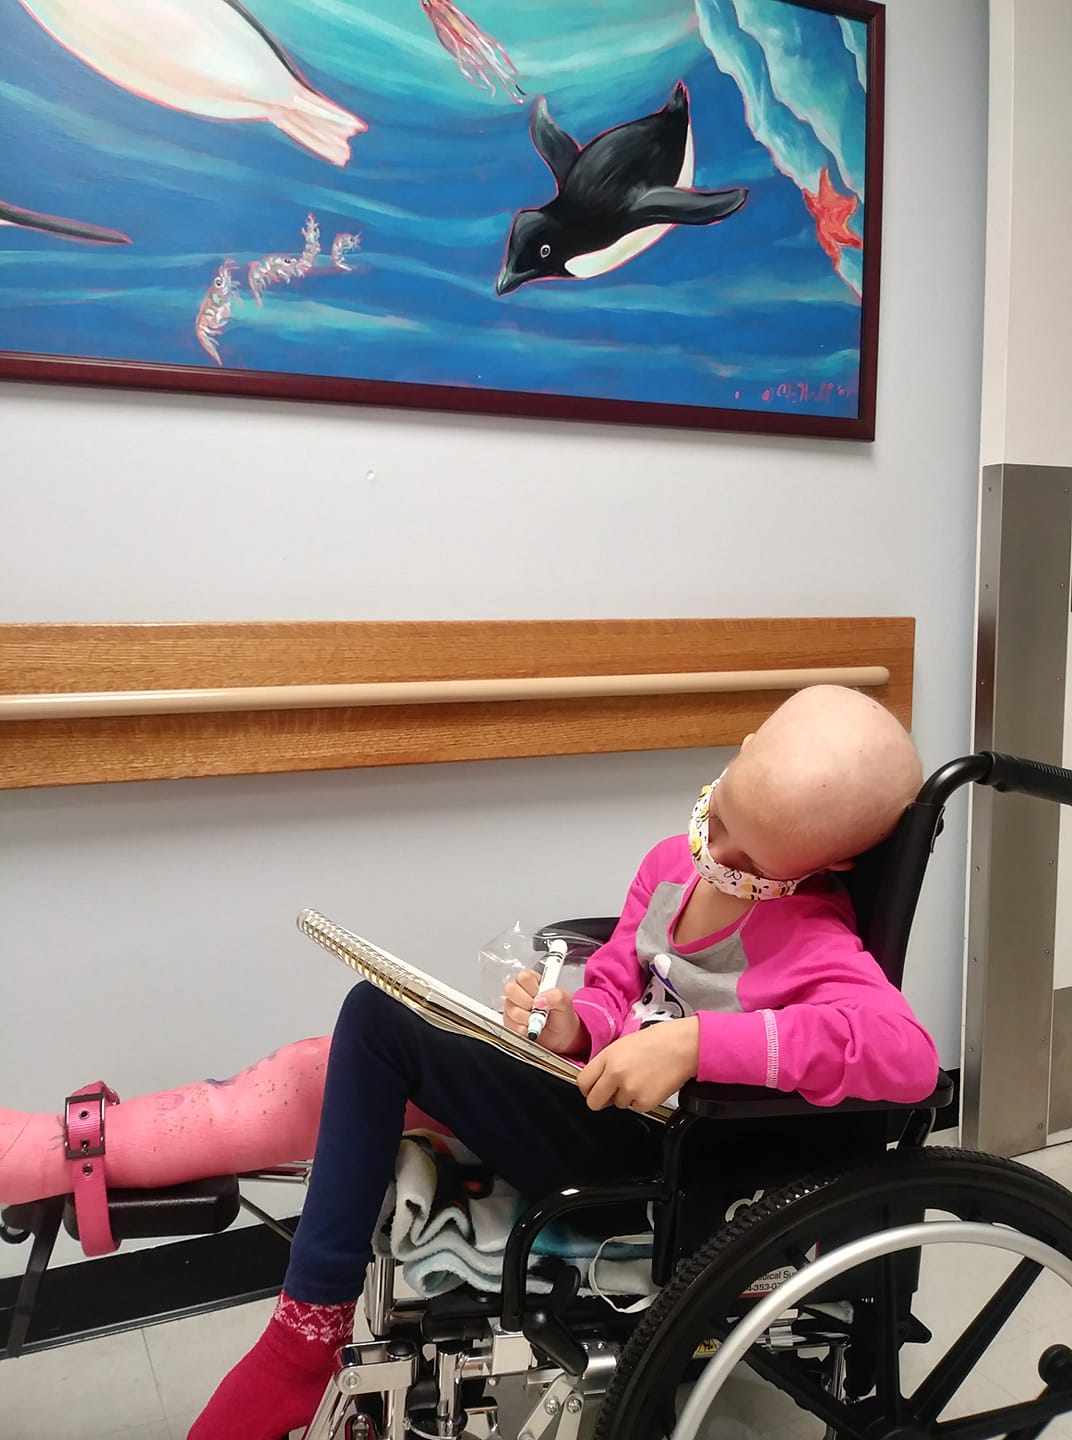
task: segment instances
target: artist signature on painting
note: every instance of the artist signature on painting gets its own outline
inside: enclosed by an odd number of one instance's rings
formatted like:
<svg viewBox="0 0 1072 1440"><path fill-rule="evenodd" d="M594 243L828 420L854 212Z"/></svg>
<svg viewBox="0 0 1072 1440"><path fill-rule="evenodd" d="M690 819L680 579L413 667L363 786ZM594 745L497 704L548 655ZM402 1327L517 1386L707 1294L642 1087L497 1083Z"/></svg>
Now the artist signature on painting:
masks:
<svg viewBox="0 0 1072 1440"><path fill-rule="evenodd" d="M777 385L764 388L761 393L761 399L766 403L778 402L792 404L829 404L835 399L842 399L855 394L855 386L845 386L828 381L813 385L806 381L784 382Z"/></svg>

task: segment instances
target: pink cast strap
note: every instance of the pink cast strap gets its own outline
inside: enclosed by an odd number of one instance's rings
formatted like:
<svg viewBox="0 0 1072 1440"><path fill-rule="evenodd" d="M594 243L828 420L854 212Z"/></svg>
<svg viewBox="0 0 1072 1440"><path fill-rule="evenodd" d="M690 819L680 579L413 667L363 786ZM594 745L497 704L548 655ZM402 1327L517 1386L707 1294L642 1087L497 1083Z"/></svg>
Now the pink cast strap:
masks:
<svg viewBox="0 0 1072 1440"><path fill-rule="evenodd" d="M81 1088L65 1099L65 1155L68 1162L81 1247L88 1256L105 1255L118 1249L110 1225L104 1163L105 1151L105 1115L107 1106L119 1103L119 1096L101 1081Z"/></svg>

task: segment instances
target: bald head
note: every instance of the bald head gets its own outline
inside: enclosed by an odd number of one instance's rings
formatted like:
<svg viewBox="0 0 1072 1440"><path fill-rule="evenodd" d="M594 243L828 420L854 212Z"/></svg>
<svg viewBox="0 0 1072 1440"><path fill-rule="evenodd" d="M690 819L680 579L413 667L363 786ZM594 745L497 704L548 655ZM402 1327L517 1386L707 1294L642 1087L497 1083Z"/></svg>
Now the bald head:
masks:
<svg viewBox="0 0 1072 1440"><path fill-rule="evenodd" d="M864 853L892 832L901 814L920 789L923 774L912 740L897 719L875 700L859 692L836 686L815 686L800 691L779 707L751 738L727 770L719 789L719 810L728 827L735 828L743 846L770 877L793 878L822 869Z"/></svg>

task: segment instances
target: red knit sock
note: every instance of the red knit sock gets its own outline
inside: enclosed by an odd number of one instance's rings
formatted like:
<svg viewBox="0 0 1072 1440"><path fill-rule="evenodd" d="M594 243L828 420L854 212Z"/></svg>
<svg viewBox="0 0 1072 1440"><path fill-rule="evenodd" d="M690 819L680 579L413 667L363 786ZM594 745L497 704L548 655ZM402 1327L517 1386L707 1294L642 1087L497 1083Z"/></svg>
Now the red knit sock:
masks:
<svg viewBox="0 0 1072 1440"><path fill-rule="evenodd" d="M264 1333L254 1347L224 1379L189 1433L188 1440L274 1440L311 1422L333 1370L333 1359L336 1348L352 1339L355 1304L315 1305L296 1300L283 1293Z"/></svg>

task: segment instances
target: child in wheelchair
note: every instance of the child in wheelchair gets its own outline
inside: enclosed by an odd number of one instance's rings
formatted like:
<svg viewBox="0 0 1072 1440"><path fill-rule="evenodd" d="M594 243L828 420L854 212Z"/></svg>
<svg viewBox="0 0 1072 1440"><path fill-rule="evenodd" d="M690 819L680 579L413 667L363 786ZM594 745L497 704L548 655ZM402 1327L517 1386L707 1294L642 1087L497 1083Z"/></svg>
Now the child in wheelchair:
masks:
<svg viewBox="0 0 1072 1440"><path fill-rule="evenodd" d="M645 1112L672 1097L688 1079L764 1085L831 1106L846 1096L909 1103L931 1094L939 1067L933 1043L856 936L851 905L829 877L888 835L922 783L918 759L904 728L874 700L837 687L818 687L795 695L766 722L694 808L689 835L662 842L641 863L614 936L590 961L581 990L537 995L537 976L523 973L506 989L506 1024L523 1033L534 1004L548 1011L540 1042L579 1063L577 1089L468 1039L438 1031L370 985L357 985L345 1001L333 1036L309 1192L278 1305L262 1339L221 1384L191 1432L191 1440L270 1440L311 1420L332 1369L335 1350L349 1338L409 1102L433 1114L523 1196L534 1200L559 1186L607 1183L652 1172L659 1164L662 1126Z"/></svg>
<svg viewBox="0 0 1072 1440"><path fill-rule="evenodd" d="M578 1061L580 1091L429 1028L365 986L358 986L339 1017L314 1187L278 1312L257 1352L224 1384L194 1435L274 1435L310 1418L338 1339L347 1339L374 1223L402 1129L435 1126L411 1101L421 1100L525 1195L542 1195L559 1183L622 1178L655 1166L659 1127L642 1115L692 1076L797 1089L820 1105L851 1095L911 1102L930 1091L936 1068L933 1046L856 938L850 903L824 878L885 837L920 786L919 762L904 729L875 702L854 692L826 686L797 695L772 716L695 808L689 833L658 845L641 865L613 939L594 958L577 995L553 992L534 1002L550 1012L541 1041ZM320 1038L286 1046L231 1080L197 1084L108 1108L107 1180L111 1187L159 1187L213 1174L256 1170L311 1154L320 1120L328 1042ZM35 1199L72 1189L61 1120L0 1110L0 1204ZM534 973L512 984L504 1006L508 1025L525 1030L538 983Z"/></svg>

